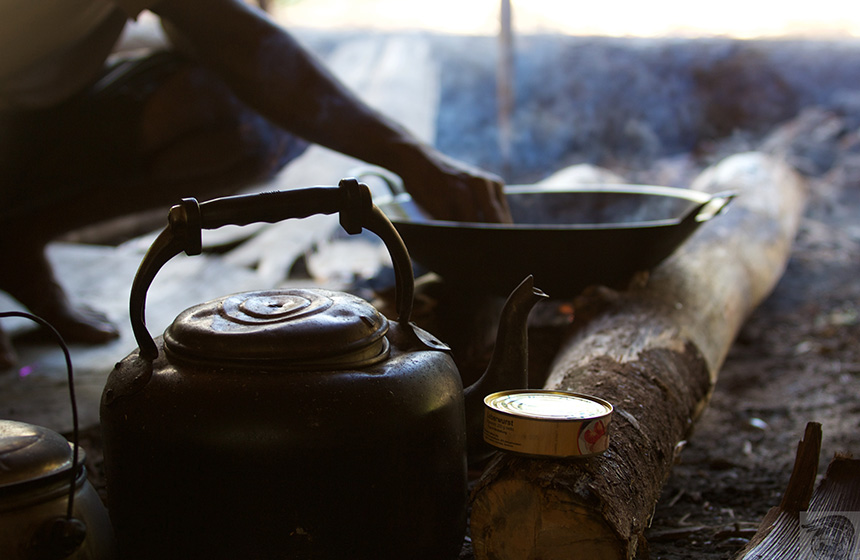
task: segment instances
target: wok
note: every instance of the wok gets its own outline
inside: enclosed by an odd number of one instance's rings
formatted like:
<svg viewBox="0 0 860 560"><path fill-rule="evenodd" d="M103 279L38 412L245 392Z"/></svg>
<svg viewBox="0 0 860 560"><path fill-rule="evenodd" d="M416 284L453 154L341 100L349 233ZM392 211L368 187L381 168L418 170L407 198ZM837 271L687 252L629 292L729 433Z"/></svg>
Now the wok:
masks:
<svg viewBox="0 0 860 560"><path fill-rule="evenodd" d="M508 294L526 275L533 275L537 286L553 297L573 297L589 285L598 284L624 290L635 273L652 269L674 252L700 225L721 213L734 196L731 192L713 194L686 189L645 185L611 185L563 187L532 185L508 185L505 190L514 220L513 224L479 223L434 220L426 215L406 192L394 192L388 197L377 198L376 203L394 224L414 261L463 288L501 295ZM387 181L394 191L397 185Z"/></svg>

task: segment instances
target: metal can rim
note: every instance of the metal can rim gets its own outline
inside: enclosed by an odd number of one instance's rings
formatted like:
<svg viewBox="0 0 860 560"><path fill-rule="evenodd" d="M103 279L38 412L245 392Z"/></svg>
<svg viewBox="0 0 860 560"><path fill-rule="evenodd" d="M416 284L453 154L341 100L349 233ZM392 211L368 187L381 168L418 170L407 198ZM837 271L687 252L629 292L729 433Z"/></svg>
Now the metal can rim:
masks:
<svg viewBox="0 0 860 560"><path fill-rule="evenodd" d="M484 398L484 405L492 409L495 413L524 418L535 421L558 422L573 422L588 421L610 416L614 411L613 405L604 399L589 394L560 390L534 389L520 389L516 390L509 390L496 392L488 395ZM594 402L604 407L604 413L591 416L584 416L573 418L540 416L526 413L503 409L493 406L491 401L496 398L515 394L554 394L568 396Z"/></svg>
<svg viewBox="0 0 860 560"><path fill-rule="evenodd" d="M501 450L527 456L565 458L586 457L600 454L608 449L609 441L608 429L615 408L606 400L586 394L569 391L535 389L531 390L514 390L498 392L485 396L484 441ZM556 395L583 400L600 407L600 411L588 410L583 414L567 416L542 416L515 410L508 410L495 406L500 398L516 394Z"/></svg>

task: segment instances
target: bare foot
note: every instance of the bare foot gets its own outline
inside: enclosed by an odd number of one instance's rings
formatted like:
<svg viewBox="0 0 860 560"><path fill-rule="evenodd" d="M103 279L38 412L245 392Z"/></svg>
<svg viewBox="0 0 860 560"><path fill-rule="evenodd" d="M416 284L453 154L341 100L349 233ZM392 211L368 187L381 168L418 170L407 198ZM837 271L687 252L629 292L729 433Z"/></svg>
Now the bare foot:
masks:
<svg viewBox="0 0 860 560"><path fill-rule="evenodd" d="M38 315L49 323L59 332L66 342L73 342L91 344L100 344L119 337L119 331L108 319L104 314L85 306L73 307L66 302L54 309L42 309Z"/></svg>
<svg viewBox="0 0 860 560"><path fill-rule="evenodd" d="M68 342L95 344L103 343L118 337L120 333L104 314L83 306L73 306L62 288L55 278L51 266L45 256L43 246L31 247L28 251L21 246L0 246L0 288L10 294L33 313L51 324L63 337ZM7 361L14 358L8 338L4 336L6 349L11 350L4 352L2 339L0 339L0 356L5 355Z"/></svg>

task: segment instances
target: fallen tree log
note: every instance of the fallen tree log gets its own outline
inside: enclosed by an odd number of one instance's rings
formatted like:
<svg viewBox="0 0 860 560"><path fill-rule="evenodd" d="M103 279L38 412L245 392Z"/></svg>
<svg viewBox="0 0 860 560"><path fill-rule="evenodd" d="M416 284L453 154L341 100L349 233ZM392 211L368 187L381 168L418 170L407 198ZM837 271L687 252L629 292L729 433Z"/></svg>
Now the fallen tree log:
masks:
<svg viewBox="0 0 860 560"><path fill-rule="evenodd" d="M739 193L726 214L705 225L644 281L624 292L612 293L604 308L563 342L544 387L591 394L608 400L616 407L610 430L610 448L602 455L578 460L548 460L500 453L490 462L473 490L471 533L476 560L492 560L633 558L668 475L677 449L710 398L719 370L734 339L747 316L769 294L784 271L805 202L805 181L792 169L780 161L755 152L730 157L699 175L692 188L713 192L731 189Z"/></svg>

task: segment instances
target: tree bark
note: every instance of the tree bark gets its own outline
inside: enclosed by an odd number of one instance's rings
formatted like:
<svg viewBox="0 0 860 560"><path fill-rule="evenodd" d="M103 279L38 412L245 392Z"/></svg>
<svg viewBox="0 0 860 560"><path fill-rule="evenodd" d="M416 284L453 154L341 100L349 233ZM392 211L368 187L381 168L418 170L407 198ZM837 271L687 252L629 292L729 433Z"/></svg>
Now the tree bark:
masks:
<svg viewBox="0 0 860 560"><path fill-rule="evenodd" d="M748 314L769 294L784 271L804 204L806 183L794 170L780 161L756 152L732 156L699 175L692 188L712 192L735 190L738 195L725 214L702 226L673 256L625 292L606 294L602 309L564 341L544 388L581 392L607 399L616 407L610 428L610 448L601 456L575 460L548 460L499 453L491 462L474 488L470 530L477 560L599 558L633 558L682 442L708 401L728 350Z"/></svg>

